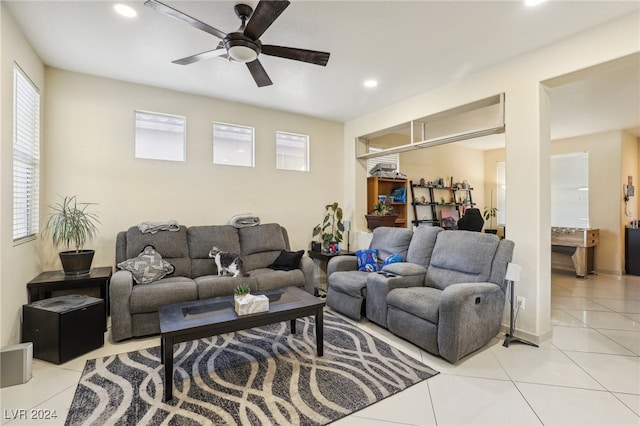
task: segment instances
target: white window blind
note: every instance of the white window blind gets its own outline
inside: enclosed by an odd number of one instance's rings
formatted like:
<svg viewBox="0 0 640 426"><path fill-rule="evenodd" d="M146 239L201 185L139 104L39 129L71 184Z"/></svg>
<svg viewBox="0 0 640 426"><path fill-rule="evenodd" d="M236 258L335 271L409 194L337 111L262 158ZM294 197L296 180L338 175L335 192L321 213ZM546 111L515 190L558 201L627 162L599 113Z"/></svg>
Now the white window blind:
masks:
<svg viewBox="0 0 640 426"><path fill-rule="evenodd" d="M250 167L254 167L254 129L251 127L222 123L214 123L213 128L213 164L230 165Z"/></svg>
<svg viewBox="0 0 640 426"><path fill-rule="evenodd" d="M276 131L276 168L280 169L302 171L309 171L309 136Z"/></svg>
<svg viewBox="0 0 640 426"><path fill-rule="evenodd" d="M396 167L396 171L399 172L400 170L399 153L391 153L393 154L382 155L377 157L371 158L366 159L366 169L369 176L369 172L375 165L379 163L390 164L394 164ZM384 148L369 147L369 153L381 152Z"/></svg>
<svg viewBox="0 0 640 426"><path fill-rule="evenodd" d="M135 111L135 158L159 160L178 161L185 161L186 157L186 117L153 112L139 111Z"/></svg>
<svg viewBox="0 0 640 426"><path fill-rule="evenodd" d="M13 131L13 243L32 240L38 231L39 209L39 178L40 132L40 97L38 89L17 65L14 65L14 100Z"/></svg>

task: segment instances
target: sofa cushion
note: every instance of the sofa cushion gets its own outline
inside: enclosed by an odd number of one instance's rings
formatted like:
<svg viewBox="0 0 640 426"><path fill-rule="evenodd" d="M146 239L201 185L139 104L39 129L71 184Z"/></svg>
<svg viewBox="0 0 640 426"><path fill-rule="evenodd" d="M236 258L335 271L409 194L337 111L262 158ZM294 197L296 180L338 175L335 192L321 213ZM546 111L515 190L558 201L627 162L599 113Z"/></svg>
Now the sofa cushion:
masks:
<svg viewBox="0 0 640 426"><path fill-rule="evenodd" d="M282 288L292 286L300 287L304 286L305 278L301 269L295 269L287 271L283 270L273 270L269 268L260 268L251 271L251 277L256 281L259 292L278 288Z"/></svg>
<svg viewBox="0 0 640 426"><path fill-rule="evenodd" d="M196 283L199 299L206 299L214 297L232 295L236 286L241 285L247 285L253 292L258 290L257 282L252 276L246 277L241 277L208 275L194 278L194 282Z"/></svg>
<svg viewBox="0 0 640 426"><path fill-rule="evenodd" d="M388 305L392 306L402 311L407 312L415 316L426 320L436 325L439 320L439 309L442 291L434 288L426 287L410 287L408 288L398 288L390 291L387 297L387 301Z"/></svg>
<svg viewBox="0 0 640 426"><path fill-rule="evenodd" d="M293 252L284 250L282 250L280 254L273 263L267 267L274 270L290 271L299 268L301 259L304 254L304 250L297 251Z"/></svg>
<svg viewBox="0 0 640 426"><path fill-rule="evenodd" d="M240 241L237 228L229 225L214 225L212 226L195 226L189 227L187 231L189 255L190 259L209 259L209 252L214 246L223 251L236 253L240 254Z"/></svg>
<svg viewBox="0 0 640 426"><path fill-rule="evenodd" d="M242 257L243 256L268 251L272 251L277 250L279 252L287 249L281 228L279 224L272 223L251 227L242 228L238 230L240 240Z"/></svg>
<svg viewBox="0 0 640 426"><path fill-rule="evenodd" d="M427 268L431 260L431 256L439 233L444 231L442 228L434 226L420 226L414 230L413 236L409 245L406 260L408 262L423 266L423 267Z"/></svg>
<svg viewBox="0 0 640 426"><path fill-rule="evenodd" d="M442 289L452 284L464 282L468 283L489 281L493 259L500 241L495 235L479 233L470 231L446 231L438 234L431 258L430 264L427 270L426 285Z"/></svg>
<svg viewBox="0 0 640 426"><path fill-rule="evenodd" d="M369 249L378 249L380 258L384 259L393 254L398 254L402 256L403 260L406 259L408 249L413 233L412 229L391 227L379 227L374 230Z"/></svg>
<svg viewBox="0 0 640 426"><path fill-rule="evenodd" d="M136 283L141 284L148 284L161 279L167 275L174 272L174 266L162 258L161 254L157 252L153 246L147 245L137 257L126 260L117 264L118 269L131 272Z"/></svg>
<svg viewBox="0 0 640 426"><path fill-rule="evenodd" d="M163 258L174 266L175 270L173 275L191 277L191 267L187 243L187 228L181 225L179 230L174 232L170 231L161 231L154 234L140 232L137 226L132 226L126 232L126 244L125 259L135 258L148 244L152 246L161 254Z"/></svg>
<svg viewBox="0 0 640 426"><path fill-rule="evenodd" d="M288 250L287 244L283 232L283 228L278 224L266 224L257 226L241 228L238 230L241 248L240 254L243 260L246 271L251 271L255 269L264 268L273 263L280 254L282 250Z"/></svg>
<svg viewBox="0 0 640 426"><path fill-rule="evenodd" d="M133 287L130 297L130 312L134 314L152 312L156 312L159 306L190 301L198 299L198 296L195 282L189 278L183 277L169 277L148 285L138 285Z"/></svg>
<svg viewBox="0 0 640 426"><path fill-rule="evenodd" d="M363 297L366 292L366 285L369 274L368 272L354 271L341 271L339 272L335 272L328 277L329 283L329 291L336 290L354 297Z"/></svg>

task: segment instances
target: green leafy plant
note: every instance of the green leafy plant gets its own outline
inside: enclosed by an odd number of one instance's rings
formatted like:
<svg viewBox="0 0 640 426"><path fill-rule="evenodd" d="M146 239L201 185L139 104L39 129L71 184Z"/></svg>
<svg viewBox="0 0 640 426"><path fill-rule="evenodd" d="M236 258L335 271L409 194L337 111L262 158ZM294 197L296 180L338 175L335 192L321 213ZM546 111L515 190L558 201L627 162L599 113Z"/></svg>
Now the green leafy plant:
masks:
<svg viewBox="0 0 640 426"><path fill-rule="evenodd" d="M486 221L490 221L490 225L492 229L493 227L493 218L496 218L497 216L498 209L496 207L490 206L492 207L485 207L483 212L483 216Z"/></svg>
<svg viewBox="0 0 640 426"><path fill-rule="evenodd" d="M235 287L234 292L235 295L242 296L249 294L251 290L249 286L247 285L242 284Z"/></svg>
<svg viewBox="0 0 640 426"><path fill-rule="evenodd" d="M313 237L319 237L320 240L325 246L332 242L339 243L343 241L344 225L342 221L343 215L343 211L337 202L325 206L325 210L322 222L314 227L313 233Z"/></svg>
<svg viewBox="0 0 640 426"><path fill-rule="evenodd" d="M394 210L392 205L385 201L383 202L379 202L375 204L373 210L369 213L371 214L379 216L386 216L392 214Z"/></svg>
<svg viewBox="0 0 640 426"><path fill-rule="evenodd" d="M59 202L48 207L53 211L43 230L43 235L51 235L53 244L56 248L62 245L70 249L74 247L76 252L79 252L86 242L92 240L97 234L97 225L100 224L97 213L88 211L89 207L95 205L95 203L81 203L77 201L77 196L66 196Z"/></svg>

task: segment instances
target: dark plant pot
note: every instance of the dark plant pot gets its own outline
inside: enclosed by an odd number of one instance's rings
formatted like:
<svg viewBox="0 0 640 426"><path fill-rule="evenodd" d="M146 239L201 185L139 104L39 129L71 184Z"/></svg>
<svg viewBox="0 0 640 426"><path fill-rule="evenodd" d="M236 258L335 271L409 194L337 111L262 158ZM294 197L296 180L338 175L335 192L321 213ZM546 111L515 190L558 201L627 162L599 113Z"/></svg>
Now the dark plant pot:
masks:
<svg viewBox="0 0 640 426"><path fill-rule="evenodd" d="M311 242L311 251L316 252L321 252L322 248L322 244L319 242Z"/></svg>
<svg viewBox="0 0 640 426"><path fill-rule="evenodd" d="M498 230L496 229L484 229L484 232L490 234L497 234Z"/></svg>
<svg viewBox="0 0 640 426"><path fill-rule="evenodd" d="M368 229L372 231L376 228L384 226L391 227L395 227L395 221L398 215L388 215L384 216L372 215L365 215L367 222Z"/></svg>
<svg viewBox="0 0 640 426"><path fill-rule="evenodd" d="M90 273L92 261L95 251L93 250L83 250L77 251L73 250L71 251L64 251L59 253L59 255L65 274L70 276L83 275Z"/></svg>

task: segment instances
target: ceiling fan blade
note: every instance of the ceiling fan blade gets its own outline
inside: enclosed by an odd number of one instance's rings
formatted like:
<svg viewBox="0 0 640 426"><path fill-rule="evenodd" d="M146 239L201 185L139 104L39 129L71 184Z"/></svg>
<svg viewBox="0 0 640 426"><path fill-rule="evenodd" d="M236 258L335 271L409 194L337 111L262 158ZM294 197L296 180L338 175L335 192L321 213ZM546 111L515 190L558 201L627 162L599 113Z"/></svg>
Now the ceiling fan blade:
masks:
<svg viewBox="0 0 640 426"><path fill-rule="evenodd" d="M172 61L172 63L182 65L186 65L197 62L209 59L216 57L222 57L227 55L226 49L218 47L217 49L200 53L195 55L190 56L180 59Z"/></svg>
<svg viewBox="0 0 640 426"><path fill-rule="evenodd" d="M299 61L310 63L322 66L326 66L331 53L310 50L295 48L272 45L262 45L261 52L263 54Z"/></svg>
<svg viewBox="0 0 640 426"><path fill-rule="evenodd" d="M253 61L245 64L251 73L258 87L268 86L273 84L260 62L257 59Z"/></svg>
<svg viewBox="0 0 640 426"><path fill-rule="evenodd" d="M143 5L153 8L159 12L182 21L187 23L194 27L204 31L217 37L223 40L226 36L226 33L225 33L175 9L156 0L147 0Z"/></svg>
<svg viewBox="0 0 640 426"><path fill-rule="evenodd" d="M270 26L287 7L289 6L290 2L286 0L261 0L256 7L244 30L244 35L256 41Z"/></svg>

